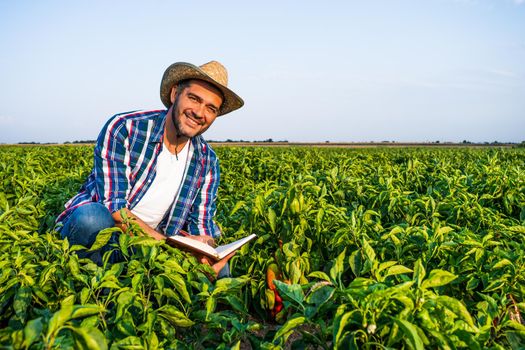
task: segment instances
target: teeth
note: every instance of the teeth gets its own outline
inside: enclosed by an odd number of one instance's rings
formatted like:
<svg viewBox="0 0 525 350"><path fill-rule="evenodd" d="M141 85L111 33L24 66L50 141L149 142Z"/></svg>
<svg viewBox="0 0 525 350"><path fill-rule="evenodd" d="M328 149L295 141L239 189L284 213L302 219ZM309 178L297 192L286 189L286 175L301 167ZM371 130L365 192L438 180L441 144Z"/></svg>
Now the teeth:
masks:
<svg viewBox="0 0 525 350"><path fill-rule="evenodd" d="M196 121L191 118L188 118L188 119L190 123L191 124L197 126L199 125Z"/></svg>

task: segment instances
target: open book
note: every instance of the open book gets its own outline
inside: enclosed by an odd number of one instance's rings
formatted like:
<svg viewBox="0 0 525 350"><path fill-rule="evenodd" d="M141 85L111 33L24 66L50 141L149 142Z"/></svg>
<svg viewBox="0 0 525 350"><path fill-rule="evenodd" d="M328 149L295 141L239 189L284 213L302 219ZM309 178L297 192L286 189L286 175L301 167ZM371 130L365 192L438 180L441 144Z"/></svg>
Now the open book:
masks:
<svg viewBox="0 0 525 350"><path fill-rule="evenodd" d="M231 243L216 247L215 248L207 244L191 238L192 237L176 235L176 236L167 237L167 244L173 245L181 247L191 251L203 254L215 260L221 260L232 252L237 250L250 241L257 237L255 233Z"/></svg>

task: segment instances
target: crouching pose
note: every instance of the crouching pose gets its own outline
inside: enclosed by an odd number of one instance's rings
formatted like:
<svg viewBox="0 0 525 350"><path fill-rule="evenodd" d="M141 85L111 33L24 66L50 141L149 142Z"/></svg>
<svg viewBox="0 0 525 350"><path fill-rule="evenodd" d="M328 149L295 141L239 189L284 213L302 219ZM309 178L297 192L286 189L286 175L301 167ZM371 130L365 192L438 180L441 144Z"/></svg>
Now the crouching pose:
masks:
<svg viewBox="0 0 525 350"><path fill-rule="evenodd" d="M56 220L62 237L67 237L71 244L80 244L89 248L93 243L99 231L108 227L123 226L122 210L130 217L150 236L158 240L187 231L193 238L210 243L221 234L213 219L216 209L216 197L219 184L219 164L216 154L201 136L213 123L217 117L233 111L243 106L243 100L227 87L227 71L220 63L213 61L199 67L188 63L181 62L173 64L166 69L161 82L160 97L167 110L137 111L115 115L105 125L99 135L94 152L94 167L79 193L66 203L65 210ZM199 255L201 262L210 264L219 276L230 273L227 265L231 255L217 262L211 262ZM100 264L104 253L118 238L115 234L106 247L89 255L92 260ZM119 254L112 254L110 262L119 261Z"/></svg>

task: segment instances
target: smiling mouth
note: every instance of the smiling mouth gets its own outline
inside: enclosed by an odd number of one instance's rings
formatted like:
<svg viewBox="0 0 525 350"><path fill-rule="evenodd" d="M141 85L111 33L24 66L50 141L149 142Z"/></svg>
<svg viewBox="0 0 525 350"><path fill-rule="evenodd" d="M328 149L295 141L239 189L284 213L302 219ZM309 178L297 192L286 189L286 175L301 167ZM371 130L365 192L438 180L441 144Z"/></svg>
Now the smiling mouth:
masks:
<svg viewBox="0 0 525 350"><path fill-rule="evenodd" d="M203 123L197 120L191 116L185 113L185 116L189 124L194 127L198 127L203 125Z"/></svg>

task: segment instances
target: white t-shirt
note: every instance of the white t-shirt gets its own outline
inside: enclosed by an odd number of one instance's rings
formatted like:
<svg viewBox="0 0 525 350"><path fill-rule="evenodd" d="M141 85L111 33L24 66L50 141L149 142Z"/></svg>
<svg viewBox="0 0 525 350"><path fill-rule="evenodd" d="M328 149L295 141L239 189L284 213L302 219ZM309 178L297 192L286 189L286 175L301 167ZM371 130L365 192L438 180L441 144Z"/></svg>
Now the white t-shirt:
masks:
<svg viewBox="0 0 525 350"><path fill-rule="evenodd" d="M156 175L151 185L139 202L131 211L135 215L155 230L178 194L180 188L186 171L188 158L192 148L189 140L184 147L177 155L171 154L163 142L163 147L158 157L156 167Z"/></svg>

